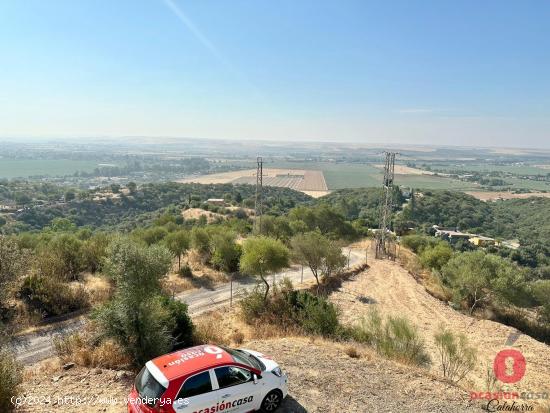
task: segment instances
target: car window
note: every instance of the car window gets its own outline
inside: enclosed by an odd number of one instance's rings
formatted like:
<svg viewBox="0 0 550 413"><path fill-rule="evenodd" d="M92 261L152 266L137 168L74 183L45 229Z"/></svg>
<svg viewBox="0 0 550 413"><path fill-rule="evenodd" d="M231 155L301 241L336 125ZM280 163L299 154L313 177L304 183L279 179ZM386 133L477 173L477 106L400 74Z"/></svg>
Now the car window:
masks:
<svg viewBox="0 0 550 413"><path fill-rule="evenodd" d="M209 371L205 371L189 378L185 382L183 386L178 395L178 398L186 398L198 395L212 391L212 388Z"/></svg>
<svg viewBox="0 0 550 413"><path fill-rule="evenodd" d="M252 373L248 370L233 366L228 366L224 367L215 369L215 373L218 381L219 387L222 388L228 387L244 383L250 381L252 378Z"/></svg>
<svg viewBox="0 0 550 413"><path fill-rule="evenodd" d="M138 375L135 380L135 387L139 394L139 396L145 400L147 405L151 406L155 405L166 389L157 381L145 366Z"/></svg>

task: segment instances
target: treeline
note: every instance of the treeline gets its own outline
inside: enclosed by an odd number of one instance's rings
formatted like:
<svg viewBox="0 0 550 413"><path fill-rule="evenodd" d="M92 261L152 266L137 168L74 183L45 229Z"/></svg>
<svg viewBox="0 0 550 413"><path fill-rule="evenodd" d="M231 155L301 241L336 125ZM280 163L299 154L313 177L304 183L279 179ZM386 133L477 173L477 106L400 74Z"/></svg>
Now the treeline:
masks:
<svg viewBox="0 0 550 413"><path fill-rule="evenodd" d="M550 278L533 278L529 269L521 266L509 259L493 253L489 250L478 249L470 251L456 251L448 242L424 235L409 235L402 238L402 245L417 253L421 265L432 273L442 291L437 291L439 298L450 301L455 305L466 310L471 314L480 309L482 317L493 317L499 321L512 326L546 343L550 343ZM417 272L412 261L405 259L410 271ZM527 312L521 310L528 310L537 315L535 319Z"/></svg>
<svg viewBox="0 0 550 413"><path fill-rule="evenodd" d="M84 199L80 196L69 202L57 205L31 208L27 209L18 215L14 224L9 228L5 228L3 232L17 232L41 229L48 225L56 218L67 218L79 227L84 226L123 229L130 229L139 225L145 220L151 219L151 213L172 206L181 207L202 207L208 198L222 198L230 205L252 208L254 205L255 187L250 185L214 184L208 185L167 182L144 184L128 195L120 194L119 198L114 199L110 198L100 201L89 199ZM287 212L298 204L306 203L312 199L305 194L285 188L265 187L263 200L264 212L277 215ZM93 192L89 196L84 198L92 198Z"/></svg>
<svg viewBox="0 0 550 413"><path fill-rule="evenodd" d="M160 172L185 174L198 173L208 173L212 168L212 164L207 160L203 158L195 158L175 159L167 161L160 159L145 159L136 159L115 165L106 165L100 166L89 172L85 171L78 171L73 175L79 177L100 177L98 176L113 177L128 176L138 172L147 172L152 171L156 173Z"/></svg>
<svg viewBox="0 0 550 413"><path fill-rule="evenodd" d="M520 244L519 248L514 250L503 246L499 247L490 247L490 251L503 257L507 257L520 265L533 269L531 273L532 278L550 278L550 198L534 197L526 199L515 199L492 202L484 202L464 193L449 191L424 191L421 196L416 196L409 201L402 214L398 215L394 222L394 228L405 230L409 228L414 228L428 234L432 225L437 225L448 228L458 229L464 232L475 233L501 240L518 239ZM469 242L458 242L455 246L466 250L474 248Z"/></svg>

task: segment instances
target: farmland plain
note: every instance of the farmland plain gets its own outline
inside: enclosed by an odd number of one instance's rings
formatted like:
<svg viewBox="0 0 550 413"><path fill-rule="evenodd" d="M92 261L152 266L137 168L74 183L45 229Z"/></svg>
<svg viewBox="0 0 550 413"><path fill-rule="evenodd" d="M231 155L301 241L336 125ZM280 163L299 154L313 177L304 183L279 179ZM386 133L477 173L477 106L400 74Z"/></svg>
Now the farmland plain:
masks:
<svg viewBox="0 0 550 413"><path fill-rule="evenodd" d="M21 177L44 176L56 176L71 175L78 171L91 171L99 165L96 161L52 159L44 160L32 160L4 159L0 158L0 178L6 178L8 179Z"/></svg>

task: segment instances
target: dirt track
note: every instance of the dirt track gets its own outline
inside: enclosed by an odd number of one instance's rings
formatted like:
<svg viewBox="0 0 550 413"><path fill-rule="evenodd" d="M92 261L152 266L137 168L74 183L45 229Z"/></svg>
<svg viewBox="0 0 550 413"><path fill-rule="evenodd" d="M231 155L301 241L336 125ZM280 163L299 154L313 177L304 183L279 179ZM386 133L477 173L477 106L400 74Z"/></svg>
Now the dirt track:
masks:
<svg viewBox="0 0 550 413"><path fill-rule="evenodd" d="M486 391L485 379L488 367L492 365L497 352L510 347L505 344L512 333L518 333L516 329L492 321L475 319L454 310L449 306L428 294L422 285L416 282L412 276L397 263L389 261L372 260L370 269L360 275L356 281L345 282L342 290L333 294L332 299L341 307L343 320L351 324L364 315L373 307L378 308L381 314L405 316L417 325L425 340L433 361L432 372L438 374L440 369L433 339L434 334L442 324L457 332L463 332L478 351L478 367L461 384L471 390ZM521 351L526 359L527 365L525 377L518 383L510 386L511 390L534 392L550 391L550 347L527 336L520 334L518 339L513 343L512 347Z"/></svg>

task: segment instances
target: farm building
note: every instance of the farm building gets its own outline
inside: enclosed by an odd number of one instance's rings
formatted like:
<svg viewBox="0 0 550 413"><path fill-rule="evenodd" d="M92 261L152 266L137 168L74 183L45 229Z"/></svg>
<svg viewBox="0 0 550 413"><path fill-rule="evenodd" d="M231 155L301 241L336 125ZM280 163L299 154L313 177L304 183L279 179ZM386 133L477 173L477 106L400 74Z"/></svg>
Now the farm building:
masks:
<svg viewBox="0 0 550 413"><path fill-rule="evenodd" d="M217 205L221 206L225 205L225 200L221 198L210 198L205 202L211 205Z"/></svg>
<svg viewBox="0 0 550 413"><path fill-rule="evenodd" d="M497 245L499 244L496 240L492 238L479 235L474 235L476 236L472 236L469 240L470 243L479 247L484 247Z"/></svg>
<svg viewBox="0 0 550 413"><path fill-rule="evenodd" d="M469 240L474 234L465 233L455 230L442 229L437 226L432 226L435 230L435 237L439 237L452 243L457 241L460 239Z"/></svg>

